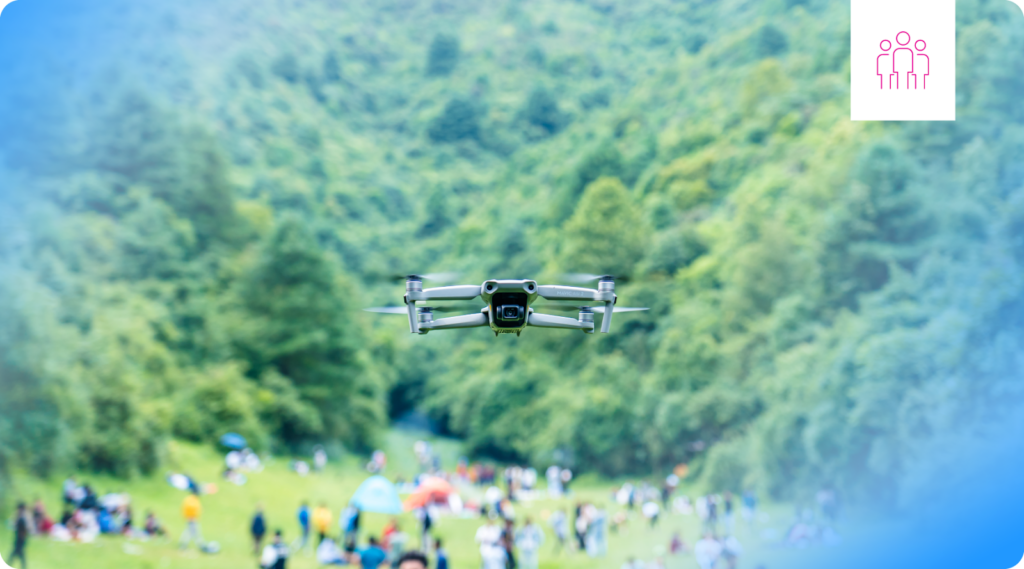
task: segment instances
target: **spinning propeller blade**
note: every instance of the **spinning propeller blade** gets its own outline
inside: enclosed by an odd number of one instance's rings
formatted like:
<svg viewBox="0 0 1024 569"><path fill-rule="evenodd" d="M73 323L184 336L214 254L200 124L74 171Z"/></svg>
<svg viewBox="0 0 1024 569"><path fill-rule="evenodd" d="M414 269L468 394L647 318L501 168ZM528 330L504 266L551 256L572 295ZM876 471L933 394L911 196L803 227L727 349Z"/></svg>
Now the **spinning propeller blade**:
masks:
<svg viewBox="0 0 1024 569"><path fill-rule="evenodd" d="M367 312L387 314L407 314L407 309L404 307L372 307L362 309Z"/></svg>
<svg viewBox="0 0 1024 569"><path fill-rule="evenodd" d="M584 273L568 273L559 275L559 278L571 283L580 284L601 280L610 280L620 282L627 282L629 277L624 276L592 274Z"/></svg>
<svg viewBox="0 0 1024 569"><path fill-rule="evenodd" d="M472 305L445 305L443 306L417 306L417 310L425 312L456 313L472 314L480 311L484 307ZM371 307L362 309L367 312L387 314L395 314L408 315L407 307Z"/></svg>
<svg viewBox="0 0 1024 569"><path fill-rule="evenodd" d="M394 279L399 281L414 280L418 280L422 281L427 280L439 282L443 282L455 280L460 274L453 272L440 272L438 273L408 274L406 275L395 275Z"/></svg>
<svg viewBox="0 0 1024 569"><path fill-rule="evenodd" d="M539 306L535 305L534 308L541 312L553 311L562 312L577 312L581 310L588 309L593 312L602 314L606 311L604 306L585 306L554 304L546 304ZM619 307L617 306L613 308L613 313L626 312L645 311L650 309L645 307Z"/></svg>
<svg viewBox="0 0 1024 569"><path fill-rule="evenodd" d="M646 307L619 307L613 307L613 313L626 312L646 311L650 309ZM592 307L593 311L599 313L605 313L605 307L601 306Z"/></svg>

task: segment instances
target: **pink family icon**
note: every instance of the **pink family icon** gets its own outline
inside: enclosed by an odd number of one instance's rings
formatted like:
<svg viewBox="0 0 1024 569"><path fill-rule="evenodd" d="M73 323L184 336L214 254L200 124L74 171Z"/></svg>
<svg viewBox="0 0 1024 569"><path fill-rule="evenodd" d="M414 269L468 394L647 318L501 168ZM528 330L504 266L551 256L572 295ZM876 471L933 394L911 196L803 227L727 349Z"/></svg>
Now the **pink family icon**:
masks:
<svg viewBox="0 0 1024 569"><path fill-rule="evenodd" d="M898 33L896 37L897 48L892 51L892 43L886 39L879 44L883 53L876 58L876 72L880 82L880 89L901 89L901 74L903 78L903 89L918 89L920 80L920 89L926 89L926 79L930 72L930 59L928 55L923 53L927 46L924 40L918 39L914 44L914 49L907 47L911 40L910 34L904 31Z"/></svg>

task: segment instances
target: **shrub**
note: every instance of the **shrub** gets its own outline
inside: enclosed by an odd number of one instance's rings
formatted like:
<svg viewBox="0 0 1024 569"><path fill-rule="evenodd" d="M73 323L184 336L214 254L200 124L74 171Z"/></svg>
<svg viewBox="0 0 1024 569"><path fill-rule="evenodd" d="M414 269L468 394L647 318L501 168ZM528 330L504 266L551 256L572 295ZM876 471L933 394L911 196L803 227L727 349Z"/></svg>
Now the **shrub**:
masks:
<svg viewBox="0 0 1024 569"><path fill-rule="evenodd" d="M277 58L273 63L271 69L273 73L288 82L293 84L297 82L301 76L299 63L297 58L294 54L286 53Z"/></svg>
<svg viewBox="0 0 1024 569"><path fill-rule="evenodd" d="M480 135L478 111L473 104L467 100L456 98L447 103L442 113L432 121L428 129L428 135L433 142L452 142L467 139L477 139Z"/></svg>
<svg viewBox="0 0 1024 569"><path fill-rule="evenodd" d="M323 80L326 82L338 82L341 78L341 67L335 52L331 51L325 56L323 64Z"/></svg>
<svg viewBox="0 0 1024 569"><path fill-rule="evenodd" d="M531 92L524 111L525 118L530 124L541 128L549 134L556 134L564 125L566 118L559 108L557 100L549 90L542 86L538 86Z"/></svg>
<svg viewBox="0 0 1024 569"><path fill-rule="evenodd" d="M776 56L788 50L788 39L784 32L770 24L766 24L759 29L755 36L755 47L759 55L763 57L769 57Z"/></svg>
<svg viewBox="0 0 1024 569"><path fill-rule="evenodd" d="M460 53L460 47L458 38L454 36L445 34L437 34L431 43L429 48L427 66L427 74L433 76L440 76L447 75L452 72L457 65Z"/></svg>

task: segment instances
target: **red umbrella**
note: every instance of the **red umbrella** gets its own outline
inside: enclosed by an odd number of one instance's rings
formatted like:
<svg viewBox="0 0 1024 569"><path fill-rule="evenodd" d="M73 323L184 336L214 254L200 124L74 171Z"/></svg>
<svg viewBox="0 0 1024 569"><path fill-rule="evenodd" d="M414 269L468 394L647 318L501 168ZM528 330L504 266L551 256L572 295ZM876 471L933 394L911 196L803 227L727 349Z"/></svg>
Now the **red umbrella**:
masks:
<svg viewBox="0 0 1024 569"><path fill-rule="evenodd" d="M433 477L423 480L417 488L404 502L405 509L410 510L425 506L430 503L440 501L446 501L449 495L455 493L455 490L449 482L439 477Z"/></svg>

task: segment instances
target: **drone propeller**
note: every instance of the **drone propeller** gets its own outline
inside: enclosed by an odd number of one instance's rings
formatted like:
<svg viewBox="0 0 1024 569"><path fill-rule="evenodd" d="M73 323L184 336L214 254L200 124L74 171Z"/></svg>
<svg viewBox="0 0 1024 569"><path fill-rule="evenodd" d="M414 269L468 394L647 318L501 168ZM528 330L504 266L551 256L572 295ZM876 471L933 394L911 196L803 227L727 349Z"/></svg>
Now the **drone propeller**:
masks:
<svg viewBox="0 0 1024 569"><path fill-rule="evenodd" d="M362 309L367 312L387 314L407 314L407 309L404 307L372 307Z"/></svg>
<svg viewBox="0 0 1024 569"><path fill-rule="evenodd" d="M417 310L424 312L459 313L469 313L478 312L483 307L468 305L446 305L444 306L418 306ZM391 306L393 307L373 307L362 309L367 312L387 314L396 314L407 315L408 311L406 307Z"/></svg>
<svg viewBox="0 0 1024 569"><path fill-rule="evenodd" d="M568 273L560 275L560 278L568 282L579 284L588 283L594 281L608 281L627 282L631 279L626 276L590 274L586 273Z"/></svg>
<svg viewBox="0 0 1024 569"><path fill-rule="evenodd" d="M400 281L417 280L422 281L426 280L442 282L447 281L451 281L458 278L459 274L454 272L440 272L438 273L408 274L406 275L395 275L393 280Z"/></svg>
<svg viewBox="0 0 1024 569"><path fill-rule="evenodd" d="M583 306L554 304L547 304L542 306L538 306L537 310L546 311L550 310L554 311L565 312L590 311L596 313L604 314L606 310L604 306ZM645 311L650 309L645 307L619 307L617 306L612 309L614 313L626 312Z"/></svg>

